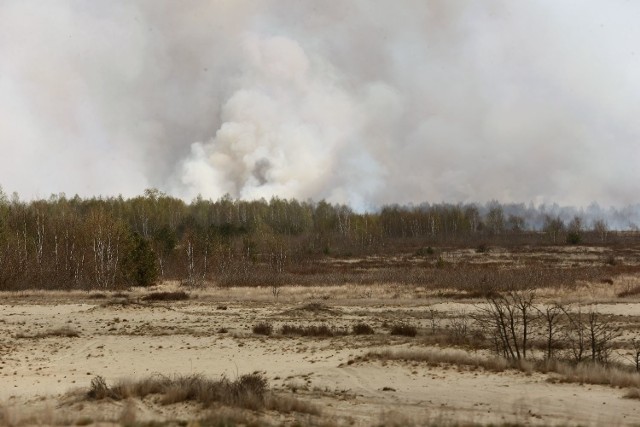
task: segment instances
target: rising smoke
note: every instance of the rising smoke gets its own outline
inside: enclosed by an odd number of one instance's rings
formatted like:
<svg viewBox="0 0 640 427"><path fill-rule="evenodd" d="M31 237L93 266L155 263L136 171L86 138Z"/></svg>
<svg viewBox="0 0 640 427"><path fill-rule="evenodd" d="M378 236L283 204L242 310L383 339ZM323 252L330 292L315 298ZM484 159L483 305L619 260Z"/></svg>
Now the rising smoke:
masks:
<svg viewBox="0 0 640 427"><path fill-rule="evenodd" d="M0 3L0 185L29 197L44 197L61 191L85 195L140 194L145 187L155 187L189 200L198 194L214 199L226 194L247 199L274 196L325 199L366 209L389 203L492 200L541 203L624 205L636 203L640 153L640 51L635 51L640 35L640 3L620 1L461 1L435 0L319 2L294 0L138 1L115 0L107 2L10 0Z"/></svg>

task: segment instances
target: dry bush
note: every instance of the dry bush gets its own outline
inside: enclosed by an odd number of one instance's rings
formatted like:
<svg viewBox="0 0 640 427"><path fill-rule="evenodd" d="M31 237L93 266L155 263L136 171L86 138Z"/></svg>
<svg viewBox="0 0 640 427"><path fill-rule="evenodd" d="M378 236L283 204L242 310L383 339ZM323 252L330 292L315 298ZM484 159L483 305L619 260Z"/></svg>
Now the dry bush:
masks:
<svg viewBox="0 0 640 427"><path fill-rule="evenodd" d="M271 335L273 331L273 327L271 323L266 322L262 322L253 326L252 330L254 334L262 335L266 335L267 336Z"/></svg>
<svg viewBox="0 0 640 427"><path fill-rule="evenodd" d="M177 291L173 292L154 292L142 297L142 300L147 301L172 301L185 300L189 299L189 295L183 291Z"/></svg>
<svg viewBox="0 0 640 427"><path fill-rule="evenodd" d="M107 386L106 382L103 377L99 376L95 376L91 381L90 388L87 393L87 397L93 400L101 400L106 398L110 398L119 399L119 395Z"/></svg>
<svg viewBox="0 0 640 427"><path fill-rule="evenodd" d="M324 337L343 336L348 334L348 330L329 326L324 324L320 325L311 325L305 326L288 324L284 324L281 328L281 334L284 335L307 336L318 337Z"/></svg>
<svg viewBox="0 0 640 427"><path fill-rule="evenodd" d="M391 335L414 337L417 335L417 328L412 325L404 323L400 323L392 326L390 332Z"/></svg>
<svg viewBox="0 0 640 427"><path fill-rule="evenodd" d="M374 329L369 325L365 323L361 322L358 323L352 326L352 331L354 335L369 335L374 334Z"/></svg>

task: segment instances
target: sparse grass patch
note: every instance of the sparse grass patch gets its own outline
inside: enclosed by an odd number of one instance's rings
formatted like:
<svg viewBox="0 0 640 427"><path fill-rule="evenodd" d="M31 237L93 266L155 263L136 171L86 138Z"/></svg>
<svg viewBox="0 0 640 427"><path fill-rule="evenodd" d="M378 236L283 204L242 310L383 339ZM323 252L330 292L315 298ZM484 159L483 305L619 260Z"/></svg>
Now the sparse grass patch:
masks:
<svg viewBox="0 0 640 427"><path fill-rule="evenodd" d="M417 334L417 328L412 325L404 323L399 323L392 326L391 329L390 334L400 336L415 337Z"/></svg>
<svg viewBox="0 0 640 427"><path fill-rule="evenodd" d="M266 322L262 322L253 326L252 330L254 334L262 335L266 335L267 336L271 335L273 331L273 327L271 323Z"/></svg>
<svg viewBox="0 0 640 427"><path fill-rule="evenodd" d="M142 300L147 301L174 301L185 300L189 299L189 295L183 291L177 291L173 292L154 292L142 297Z"/></svg>

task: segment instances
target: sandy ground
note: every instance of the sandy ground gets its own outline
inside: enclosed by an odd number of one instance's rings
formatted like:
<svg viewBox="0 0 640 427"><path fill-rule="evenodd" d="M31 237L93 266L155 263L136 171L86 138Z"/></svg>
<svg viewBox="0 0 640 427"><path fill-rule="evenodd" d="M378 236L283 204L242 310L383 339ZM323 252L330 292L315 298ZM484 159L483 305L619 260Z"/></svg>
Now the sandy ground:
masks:
<svg viewBox="0 0 640 427"><path fill-rule="evenodd" d="M326 310L314 311L301 309L306 303L319 301L308 290L275 300L263 289L252 300L247 290L200 293L188 301L151 303L141 301L132 295L129 304L120 304L118 298L90 299L87 294L54 294L6 295L0 311L0 424L21 424L74 423L83 416L87 423L117 422L125 408L125 402L89 402L69 404L69 390L88 386L92 378L100 374L110 383L123 378L139 378L158 373L165 375L199 373L215 378L224 375L230 378L257 371L264 373L277 393L292 395L321 407L323 422L338 425L373 425L414 421L419 424L453 421L487 424L514 423L530 425L640 425L640 401L623 398L624 390L603 386L550 383L547 375L508 371L497 373L447 366L429 366L420 362L378 361L352 361L372 349L421 347L420 339L388 336L388 323L409 318L426 327L427 312L435 308L444 313L465 310L465 303L448 304L425 301L381 300L323 299ZM283 323L308 324L327 324L338 327L348 327L360 321L370 324L377 331L373 336L309 337L260 336L252 333L252 325L265 320L274 324L276 331ZM138 420L161 420L196 417L196 410L182 406L165 407L146 401L134 403ZM634 315L640 312L638 303L601 305L605 311L619 315ZM78 332L78 337L36 336L61 327L68 327ZM297 418L293 415L282 416L271 414L271 421L288 424Z"/></svg>

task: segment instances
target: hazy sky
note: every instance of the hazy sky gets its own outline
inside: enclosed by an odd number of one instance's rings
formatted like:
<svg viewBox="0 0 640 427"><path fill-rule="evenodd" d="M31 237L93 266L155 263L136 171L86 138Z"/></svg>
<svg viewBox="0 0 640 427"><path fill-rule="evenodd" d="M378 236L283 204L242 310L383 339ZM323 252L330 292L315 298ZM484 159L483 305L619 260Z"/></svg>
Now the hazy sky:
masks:
<svg viewBox="0 0 640 427"><path fill-rule="evenodd" d="M0 186L28 198L64 192L70 195L135 195L152 186L188 200L198 194L216 199L226 193L242 198L271 197L324 198L362 208L387 203L496 200L540 203L626 205L640 201L640 2L628 0L483 0L396 0L303 1L299 0L138 1L0 0Z"/></svg>

